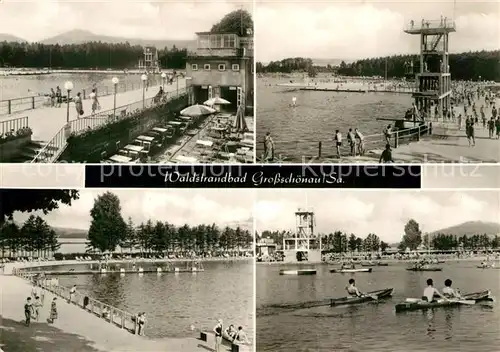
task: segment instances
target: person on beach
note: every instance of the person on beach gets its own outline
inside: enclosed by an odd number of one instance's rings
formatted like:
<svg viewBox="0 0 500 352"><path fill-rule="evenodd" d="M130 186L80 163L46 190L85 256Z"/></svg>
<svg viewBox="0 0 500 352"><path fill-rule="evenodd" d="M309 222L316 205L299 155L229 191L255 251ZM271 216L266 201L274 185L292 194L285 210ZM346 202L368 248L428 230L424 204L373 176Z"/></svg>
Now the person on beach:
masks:
<svg viewBox="0 0 500 352"><path fill-rule="evenodd" d="M57 86L56 89L56 107L61 107L62 101L62 94L61 90L59 86Z"/></svg>
<svg viewBox="0 0 500 352"><path fill-rule="evenodd" d="M57 305L56 303L57 299L58 298L54 297L51 303L50 315L49 316L48 322L53 324L58 317Z"/></svg>
<svg viewBox="0 0 500 352"><path fill-rule="evenodd" d="M31 297L27 297L27 299L24 305L25 323L28 326L30 326L31 318L33 314L33 307Z"/></svg>
<svg viewBox="0 0 500 352"><path fill-rule="evenodd" d="M72 303L73 299L74 295L75 297L76 291L76 285L72 285L74 286L70 289L68 303Z"/></svg>
<svg viewBox="0 0 500 352"><path fill-rule="evenodd" d="M274 142L271 136L270 132L267 132L264 141L264 161L270 161L274 160Z"/></svg>
<svg viewBox="0 0 500 352"><path fill-rule="evenodd" d="M223 322L220 318L217 323L213 329L214 335L215 333L215 352L220 352L220 346L222 341L223 323Z"/></svg>
<svg viewBox="0 0 500 352"><path fill-rule="evenodd" d="M386 144L385 150L382 153L379 160L379 163L392 163L394 162L392 158L392 152L390 144Z"/></svg>
<svg viewBox="0 0 500 352"><path fill-rule="evenodd" d="M56 94L53 88L51 88L50 96L51 102L51 107L54 107L56 103Z"/></svg>
<svg viewBox="0 0 500 352"><path fill-rule="evenodd" d="M40 309L42 306L42 304L39 296L36 296L33 305L33 310L34 314L33 315L35 320L38 321L39 317Z"/></svg>
<svg viewBox="0 0 500 352"><path fill-rule="evenodd" d="M137 319L139 320L137 321L138 327L138 335L141 336L145 336L144 330L145 332L146 318L146 314L145 312L141 312L138 316Z"/></svg>
<svg viewBox="0 0 500 352"><path fill-rule="evenodd" d="M392 130L391 125L388 125L386 129L384 130L384 134L385 140L387 144L391 144L391 142Z"/></svg>
<svg viewBox="0 0 500 352"><path fill-rule="evenodd" d="M339 130L336 130L334 139L335 141L337 156L340 160L341 156L340 148L342 145L342 135Z"/></svg>
<svg viewBox="0 0 500 352"><path fill-rule="evenodd" d="M356 143L355 136L352 130L352 128L350 128L347 134L347 138L350 148L350 155L352 156L356 156Z"/></svg>
<svg viewBox="0 0 500 352"><path fill-rule="evenodd" d="M97 110L100 110L100 105L97 96L97 92L95 88L93 88L92 91L89 96L91 100L92 104L92 115L94 115Z"/></svg>
<svg viewBox="0 0 500 352"><path fill-rule="evenodd" d="M354 133L357 141L358 149L358 154L361 156L363 156L365 151L364 148L364 137L362 133L356 128Z"/></svg>
<svg viewBox="0 0 500 352"><path fill-rule="evenodd" d="M75 107L77 114L77 119L79 119L81 115L85 114L84 113L82 100L80 91L78 92L74 99Z"/></svg>

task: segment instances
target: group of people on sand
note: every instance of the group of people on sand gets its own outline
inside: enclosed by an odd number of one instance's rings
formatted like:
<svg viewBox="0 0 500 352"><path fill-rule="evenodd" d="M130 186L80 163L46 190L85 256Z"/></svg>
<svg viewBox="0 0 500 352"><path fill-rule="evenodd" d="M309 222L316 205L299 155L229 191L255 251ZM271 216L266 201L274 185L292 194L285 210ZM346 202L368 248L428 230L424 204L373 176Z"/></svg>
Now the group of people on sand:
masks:
<svg viewBox="0 0 500 352"><path fill-rule="evenodd" d="M229 325L226 329L224 329L223 320L219 319L213 329L215 336L215 352L220 352L221 348L222 340L225 339L233 343L245 344L249 344L250 342L244 331L242 326L239 326L236 330L236 328L233 324Z"/></svg>
<svg viewBox="0 0 500 352"><path fill-rule="evenodd" d="M43 307L45 295L43 291L39 292L38 288L35 284L32 288L31 296L27 297L24 305L25 325L30 326L32 320L38 321L40 317L40 312ZM54 323L58 316L57 307L56 302L58 298L54 297L51 303L51 305L48 319L47 320L48 323Z"/></svg>

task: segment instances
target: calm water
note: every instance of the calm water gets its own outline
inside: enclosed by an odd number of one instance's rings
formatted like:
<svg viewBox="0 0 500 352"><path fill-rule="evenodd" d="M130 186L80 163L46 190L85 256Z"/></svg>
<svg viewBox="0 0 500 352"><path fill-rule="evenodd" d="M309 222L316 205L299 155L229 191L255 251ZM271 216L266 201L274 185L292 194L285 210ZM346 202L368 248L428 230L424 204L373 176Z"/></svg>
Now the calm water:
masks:
<svg viewBox="0 0 500 352"><path fill-rule="evenodd" d="M133 84L139 88L141 83L140 75L136 74L96 73L59 73L55 74L34 75L18 76L0 76L0 100L4 100L41 94L46 94L50 93L50 87L55 89L57 85L64 91L64 83L69 80L73 82L75 92L91 88L95 83L97 87L102 87L106 86L111 88L113 85L111 80L114 76L118 77L120 81L119 86L119 91L124 84L129 87Z"/></svg>
<svg viewBox="0 0 500 352"><path fill-rule="evenodd" d="M347 307L323 307L295 310L284 309L288 303L297 303L345 296L345 287L351 275L331 274L327 265L317 265L317 276L280 276L279 271L284 266L272 265L257 265L257 351L284 351L310 352L351 351L398 351L402 352L431 351L489 351L497 351L500 344L500 309L496 306L477 305L455 308L394 314L394 305L408 297L421 297L427 277L433 278L440 288L446 278L452 278L455 286L464 293L490 289L495 297L500 297L499 270L488 270L476 269L474 262L446 263L442 272L408 272L402 263L387 267L375 267L372 273L359 273L354 276L361 291L370 291L391 287L395 289L394 297L382 303L370 303ZM430 322L435 331L427 331Z"/></svg>
<svg viewBox="0 0 500 352"><path fill-rule="evenodd" d="M257 129L257 147L259 155L263 152L263 138L268 131L272 134L275 144L276 153L292 157L304 155L316 155L318 142L331 141L337 128L345 135L349 128L357 128L365 135L381 133L385 126L385 122L376 120L376 118L391 118L402 117L407 109L411 106L411 95L407 94L381 93L357 93L301 91L274 85L285 81L267 78L258 80ZM297 106L293 109L290 105L293 96L297 97Z"/></svg>
<svg viewBox="0 0 500 352"><path fill-rule="evenodd" d="M245 326L249 339L253 334L253 262L248 260L243 262L204 262L205 271L197 274L187 273L157 275L156 273L142 275L128 274L120 278L120 274L60 276L59 281L61 285L69 287L76 283L78 291L87 294L91 297L106 303L133 313L143 311L147 313L148 320L147 335L153 337L191 337L193 333L190 328L192 324L198 329L212 329L218 318L222 318L225 322ZM76 269L84 269L86 265L72 266ZM186 263L179 263L175 266L184 267Z"/></svg>

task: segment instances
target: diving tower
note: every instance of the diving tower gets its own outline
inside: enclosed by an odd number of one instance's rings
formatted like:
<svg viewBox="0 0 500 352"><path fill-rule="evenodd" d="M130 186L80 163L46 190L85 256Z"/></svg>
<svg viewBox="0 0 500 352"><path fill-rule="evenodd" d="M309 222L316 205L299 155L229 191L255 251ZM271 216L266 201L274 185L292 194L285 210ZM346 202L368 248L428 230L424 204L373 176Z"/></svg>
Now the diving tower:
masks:
<svg viewBox="0 0 500 352"><path fill-rule="evenodd" d="M405 33L420 36L420 58L419 71L415 76L416 85L418 89L413 95L415 107L420 111L424 118L429 118L431 113L431 109L437 107L437 117L442 119L451 109L451 96L452 92L449 62L449 34L456 31L454 22L442 17L441 20L437 20L429 21L422 19L420 23L411 22L404 30ZM413 75L413 63L411 63L411 72Z"/></svg>
<svg viewBox="0 0 500 352"><path fill-rule="evenodd" d="M284 262L321 262L321 238L315 232L315 216L313 210L299 209L295 212L296 222L296 227L295 232L284 237L283 240Z"/></svg>

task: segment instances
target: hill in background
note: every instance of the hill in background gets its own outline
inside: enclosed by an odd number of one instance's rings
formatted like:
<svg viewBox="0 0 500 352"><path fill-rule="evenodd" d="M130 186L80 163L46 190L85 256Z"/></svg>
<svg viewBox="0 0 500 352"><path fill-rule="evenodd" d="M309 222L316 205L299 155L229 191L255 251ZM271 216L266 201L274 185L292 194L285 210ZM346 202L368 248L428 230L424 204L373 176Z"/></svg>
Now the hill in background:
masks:
<svg viewBox="0 0 500 352"><path fill-rule="evenodd" d="M23 39L13 35L2 33L0 33L0 42L5 42L3 41L10 42L27 42L27 41Z"/></svg>

